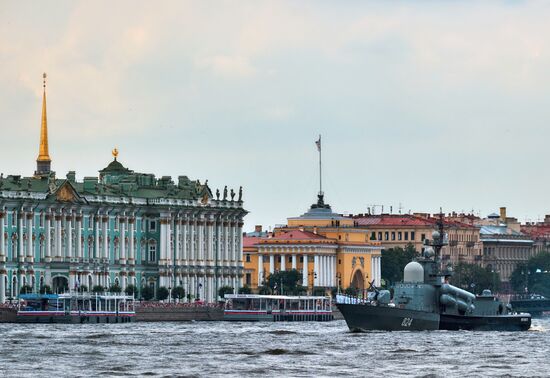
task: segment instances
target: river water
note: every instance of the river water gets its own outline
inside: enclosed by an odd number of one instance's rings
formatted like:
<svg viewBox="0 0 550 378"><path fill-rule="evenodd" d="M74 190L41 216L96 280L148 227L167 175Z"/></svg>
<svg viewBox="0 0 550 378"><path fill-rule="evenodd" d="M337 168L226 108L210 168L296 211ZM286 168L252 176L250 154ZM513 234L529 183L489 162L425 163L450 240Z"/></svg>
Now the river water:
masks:
<svg viewBox="0 0 550 378"><path fill-rule="evenodd" d="M215 322L107 324L91 325L32 325L0 324L0 372L2 376L168 376L337 376L455 377L474 376L550 376L550 318L534 319L532 329L526 332L470 332L466 331L394 332L349 333L344 321L321 323L239 323Z"/></svg>

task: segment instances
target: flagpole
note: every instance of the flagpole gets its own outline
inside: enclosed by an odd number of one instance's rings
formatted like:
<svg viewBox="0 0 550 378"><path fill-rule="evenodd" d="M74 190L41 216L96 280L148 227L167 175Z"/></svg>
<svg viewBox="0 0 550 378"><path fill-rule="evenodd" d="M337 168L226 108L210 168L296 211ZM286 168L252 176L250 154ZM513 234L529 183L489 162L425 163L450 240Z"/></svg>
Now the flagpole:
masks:
<svg viewBox="0 0 550 378"><path fill-rule="evenodd" d="M321 139L321 135L319 135L319 171L320 189L319 194L321 195L323 194L322 189L322 157Z"/></svg>

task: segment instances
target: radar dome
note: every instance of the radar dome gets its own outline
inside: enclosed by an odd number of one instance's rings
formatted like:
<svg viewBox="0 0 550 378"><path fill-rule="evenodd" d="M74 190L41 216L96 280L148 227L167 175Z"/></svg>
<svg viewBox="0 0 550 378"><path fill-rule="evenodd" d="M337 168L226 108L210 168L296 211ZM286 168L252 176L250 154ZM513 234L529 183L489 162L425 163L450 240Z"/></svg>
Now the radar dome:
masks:
<svg viewBox="0 0 550 378"><path fill-rule="evenodd" d="M423 283L424 281L424 270L421 264L417 263L419 262L412 261L405 266L404 271L404 282L410 282Z"/></svg>

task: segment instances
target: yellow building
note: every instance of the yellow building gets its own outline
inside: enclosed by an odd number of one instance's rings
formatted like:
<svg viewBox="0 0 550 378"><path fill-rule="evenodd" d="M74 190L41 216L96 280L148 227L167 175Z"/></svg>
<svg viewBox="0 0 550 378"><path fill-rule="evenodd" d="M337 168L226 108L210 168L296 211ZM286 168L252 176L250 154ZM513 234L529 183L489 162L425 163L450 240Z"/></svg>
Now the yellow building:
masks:
<svg viewBox="0 0 550 378"><path fill-rule="evenodd" d="M380 265L381 248L379 242L369 240L369 230L354 228L354 220L333 212L328 204L324 204L323 195L319 194L318 203L312 205L308 212L298 217L289 218L286 226L277 228L271 233L266 235L256 232L257 236L243 238L244 269L245 271L244 284L255 290L263 284L270 275L277 271L296 269L302 273L304 286L308 286L310 290L314 287L329 288L338 287L342 289L350 287L361 289L368 287L368 282L374 281L375 285L380 285L381 272Z"/></svg>

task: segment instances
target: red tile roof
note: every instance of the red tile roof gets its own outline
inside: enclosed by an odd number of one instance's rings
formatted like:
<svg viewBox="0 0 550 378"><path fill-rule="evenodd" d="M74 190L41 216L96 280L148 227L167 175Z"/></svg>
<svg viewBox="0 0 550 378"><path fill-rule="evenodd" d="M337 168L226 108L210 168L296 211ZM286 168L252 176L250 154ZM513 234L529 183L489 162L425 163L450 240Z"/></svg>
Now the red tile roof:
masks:
<svg viewBox="0 0 550 378"><path fill-rule="evenodd" d="M243 237L243 246L244 248L249 247L253 247L257 244L258 244L261 239L262 241L262 238L258 237Z"/></svg>
<svg viewBox="0 0 550 378"><path fill-rule="evenodd" d="M532 225L530 226L521 226L521 232L530 236L534 238L550 238L550 225Z"/></svg>

